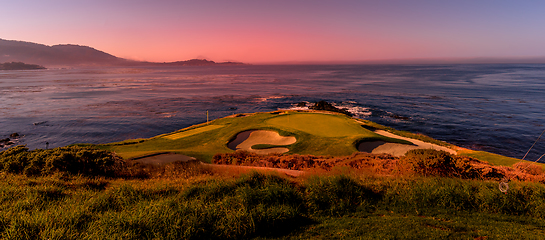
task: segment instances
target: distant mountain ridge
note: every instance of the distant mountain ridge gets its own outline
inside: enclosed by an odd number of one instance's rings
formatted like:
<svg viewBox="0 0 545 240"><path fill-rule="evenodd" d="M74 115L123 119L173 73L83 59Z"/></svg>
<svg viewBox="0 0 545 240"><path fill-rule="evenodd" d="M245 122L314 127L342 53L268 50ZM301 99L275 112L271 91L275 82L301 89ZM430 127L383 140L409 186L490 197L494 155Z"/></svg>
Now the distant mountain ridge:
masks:
<svg viewBox="0 0 545 240"><path fill-rule="evenodd" d="M89 47L69 44L65 45L59 45L49 46L35 43L0 39L0 62L22 62L32 64L37 64L47 66L61 66L65 65L69 66L80 65L102 65L123 64L129 61Z"/></svg>
<svg viewBox="0 0 545 240"><path fill-rule="evenodd" d="M28 70L47 69L44 67L39 65L31 64L27 64L20 62L8 62L4 63L0 63L0 70Z"/></svg>
<svg viewBox="0 0 545 240"><path fill-rule="evenodd" d="M237 62L226 62L216 63L216 62L204 59L192 59L190 60L183 61L169 62L159 63L157 64L168 65L187 66L196 66L215 65L219 65L217 64L224 65L242 65L245 63Z"/></svg>
<svg viewBox="0 0 545 240"><path fill-rule="evenodd" d="M128 65L164 65L187 66L196 66L221 64L238 65L243 63L234 62L216 63L216 62L203 59L195 59L184 61L161 63L134 61L120 58L99 50L90 47L71 44L57 45L49 46L42 44L20 41L0 39L0 63L5 62L23 62L29 64L36 64L48 67L69 66L96 66L119 65L127 66Z"/></svg>

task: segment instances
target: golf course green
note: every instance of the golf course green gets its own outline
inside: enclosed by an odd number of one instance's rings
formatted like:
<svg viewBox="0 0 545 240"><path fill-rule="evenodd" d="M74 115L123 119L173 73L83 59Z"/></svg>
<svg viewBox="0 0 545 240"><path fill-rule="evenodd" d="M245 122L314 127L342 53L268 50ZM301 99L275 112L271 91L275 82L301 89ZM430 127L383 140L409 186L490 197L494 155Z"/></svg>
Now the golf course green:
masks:
<svg viewBox="0 0 545 240"><path fill-rule="evenodd" d="M352 154L358 151L357 145L362 142L373 141L381 141L393 143L408 144L412 143L403 140L382 136L367 129L365 122L342 114L326 112L316 112L279 111L263 113L242 114L226 117L147 139L131 140L122 142L99 145L100 148L114 151L120 156L127 159L163 152L170 152L190 156L209 163L215 154L233 152L236 148L227 146L236 139L238 134L254 130L263 130L275 133L278 137L294 137L296 141L290 141L288 145L281 141L259 137L253 138L261 140L254 142L245 142L244 146L252 146L247 150L272 149L282 149L288 154L308 154L326 156L343 156Z"/></svg>

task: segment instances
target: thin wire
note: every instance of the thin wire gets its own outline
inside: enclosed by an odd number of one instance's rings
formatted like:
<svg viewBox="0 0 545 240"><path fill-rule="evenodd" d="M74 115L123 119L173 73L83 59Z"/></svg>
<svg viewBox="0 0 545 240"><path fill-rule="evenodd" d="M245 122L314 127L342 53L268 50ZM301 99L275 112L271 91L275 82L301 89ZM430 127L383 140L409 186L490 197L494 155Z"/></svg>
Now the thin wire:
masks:
<svg viewBox="0 0 545 240"><path fill-rule="evenodd" d="M535 145L539 140L541 137L545 132L545 130L544 130L529 149L521 160L521 162L523 161L530 151ZM532 162L532 164L534 163L539 161L545 154L544 154L537 159L537 160ZM527 169L527 168L532 165L530 164L528 164L524 169L523 167L522 171Z"/></svg>
<svg viewBox="0 0 545 240"><path fill-rule="evenodd" d="M507 193L507 192L509 188L508 182L510 181L510 178L506 176L505 178L500 181L499 186L499 190L502 192ZM528 150L524 156L521 160L521 162L524 160L531 150L539 140L541 137L545 132L545 129L539 136L536 140ZM534 163L539 161L545 154L542 154L537 160L532 162L533 163L529 164L524 168L520 171L524 171L525 170Z"/></svg>
<svg viewBox="0 0 545 240"><path fill-rule="evenodd" d="M545 157L545 154L544 154L540 156L537 160L532 162L532 163L527 165L526 167L521 170L522 171L526 170L530 165L531 167L531 164L538 162L544 155Z"/></svg>
<svg viewBox="0 0 545 240"><path fill-rule="evenodd" d="M538 141L545 132L545 129L540 135L529 149L521 160L524 160L526 156L527 156L530 151Z"/></svg>

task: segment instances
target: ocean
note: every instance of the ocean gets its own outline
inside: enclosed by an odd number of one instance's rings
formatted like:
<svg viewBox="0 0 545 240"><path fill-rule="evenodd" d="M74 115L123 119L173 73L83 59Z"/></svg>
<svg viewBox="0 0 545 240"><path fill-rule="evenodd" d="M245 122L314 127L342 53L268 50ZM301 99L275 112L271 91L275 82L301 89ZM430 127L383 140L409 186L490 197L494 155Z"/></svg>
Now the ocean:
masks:
<svg viewBox="0 0 545 240"><path fill-rule="evenodd" d="M545 64L464 64L458 65L262 65L151 67L123 67L30 70L26 71L0 71L0 140L15 132L22 136L15 140L16 145L25 145L31 149L63 146L76 143L105 143L137 138L147 138L173 131L206 121L207 111L211 120L234 114L297 108L298 103L324 100L347 109L357 117L398 129L422 134L466 148L487 151L521 159L545 128ZM525 160L535 161L545 152L545 139L539 140Z"/></svg>

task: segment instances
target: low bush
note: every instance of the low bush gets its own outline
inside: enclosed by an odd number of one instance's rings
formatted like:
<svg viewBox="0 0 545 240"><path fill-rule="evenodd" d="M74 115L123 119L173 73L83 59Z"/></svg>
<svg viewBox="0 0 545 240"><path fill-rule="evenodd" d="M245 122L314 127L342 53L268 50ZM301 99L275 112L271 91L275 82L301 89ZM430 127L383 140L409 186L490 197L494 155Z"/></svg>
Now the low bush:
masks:
<svg viewBox="0 0 545 240"><path fill-rule="evenodd" d="M474 178L479 176L479 172L470 165L471 158L464 156L458 156L452 155L444 151L439 151L431 149L415 149L407 152L400 162L400 163L416 173L426 176L460 177L463 178Z"/></svg>
<svg viewBox="0 0 545 240"><path fill-rule="evenodd" d="M217 154L213 156L213 163L218 164L243 165L251 165L256 162L257 162L263 158L260 155L253 153L245 151L236 151L232 153L223 153Z"/></svg>
<svg viewBox="0 0 545 240"><path fill-rule="evenodd" d="M16 146L0 153L0 171L11 173L21 173L30 176L47 175L60 172L72 174L92 175L111 175L121 166L122 160L110 152L104 150L100 150L90 147L70 146L46 150L42 149L38 149L30 151L26 146Z"/></svg>

